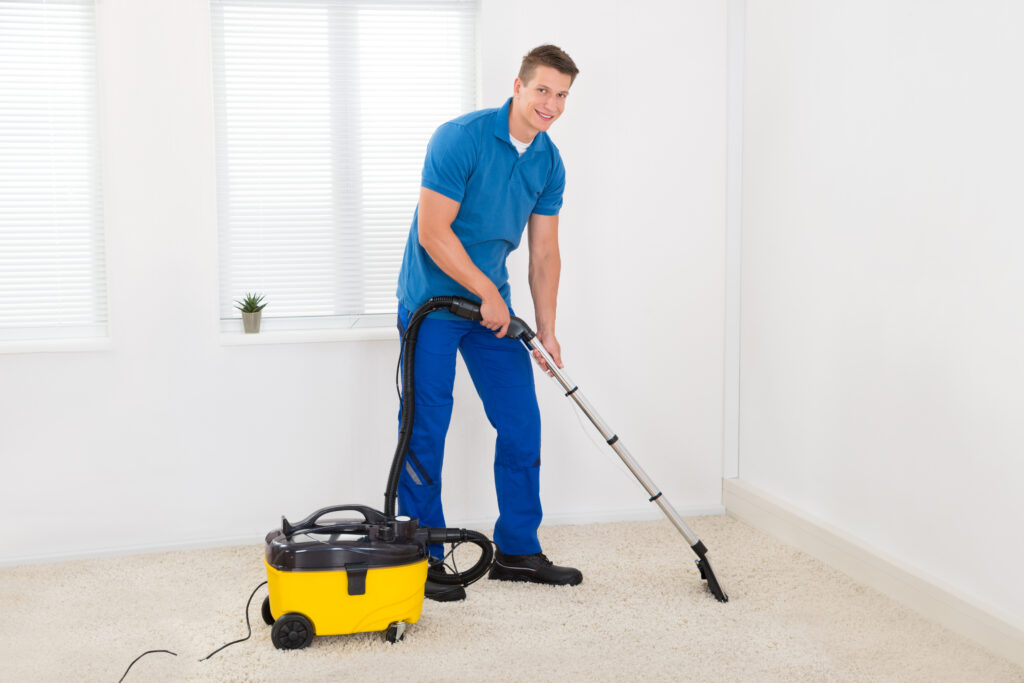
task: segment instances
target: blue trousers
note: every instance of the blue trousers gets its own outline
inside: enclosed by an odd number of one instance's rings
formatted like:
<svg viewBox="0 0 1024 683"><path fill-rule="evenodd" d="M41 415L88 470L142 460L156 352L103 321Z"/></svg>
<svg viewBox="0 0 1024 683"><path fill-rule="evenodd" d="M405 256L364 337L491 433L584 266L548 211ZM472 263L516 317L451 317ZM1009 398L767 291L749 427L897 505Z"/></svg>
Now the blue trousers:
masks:
<svg viewBox="0 0 1024 683"><path fill-rule="evenodd" d="M494 333L475 321L428 318L421 323L415 352L414 383L415 410L410 444L398 489L399 513L419 519L422 526L446 527L441 500L441 480L445 441L453 406L453 389L457 353L461 353L489 421L497 432L494 456L494 475L499 513L492 538L503 553L516 555L542 552L536 533L542 519L539 485L540 449L540 422L530 354L518 340L495 337ZM411 313L400 305L398 319L399 329L403 334ZM443 545L429 547L430 554L438 559L443 557Z"/></svg>

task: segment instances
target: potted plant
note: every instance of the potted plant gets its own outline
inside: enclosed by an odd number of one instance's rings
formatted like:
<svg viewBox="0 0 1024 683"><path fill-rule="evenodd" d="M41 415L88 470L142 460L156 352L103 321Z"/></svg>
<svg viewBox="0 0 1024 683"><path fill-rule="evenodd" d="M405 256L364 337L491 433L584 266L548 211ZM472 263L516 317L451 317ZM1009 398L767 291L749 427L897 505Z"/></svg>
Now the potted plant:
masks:
<svg viewBox="0 0 1024 683"><path fill-rule="evenodd" d="M251 293L247 293L243 299L235 301L236 308L241 311L245 333L258 333L260 328L261 316L261 312L267 304L263 302L264 296Z"/></svg>

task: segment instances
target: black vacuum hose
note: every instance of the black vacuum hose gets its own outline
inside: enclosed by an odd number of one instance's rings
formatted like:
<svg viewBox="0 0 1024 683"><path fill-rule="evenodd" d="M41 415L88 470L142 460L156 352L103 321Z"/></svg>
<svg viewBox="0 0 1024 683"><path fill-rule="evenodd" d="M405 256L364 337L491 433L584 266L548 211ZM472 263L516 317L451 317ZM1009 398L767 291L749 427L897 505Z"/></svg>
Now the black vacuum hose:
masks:
<svg viewBox="0 0 1024 683"><path fill-rule="evenodd" d="M384 512L387 518L392 519L396 514L397 490L411 436L414 412L414 396L413 377L415 357L415 349L419 327L428 314L438 310L458 308L467 300L446 296L431 298L417 309L411 316L402 339L402 418L399 430L399 438L389 474L385 496L385 507Z"/></svg>
<svg viewBox="0 0 1024 683"><path fill-rule="evenodd" d="M481 320L480 304L464 298L452 296L440 296L429 299L412 313L402 338L402 418L399 430L399 438L388 479L385 495L385 514L389 519L394 517L396 513L397 490L411 436L414 412L414 387L413 382L416 344L420 325L430 313L440 310L446 310L467 320ZM535 333L519 318L511 317L507 335L512 338L521 338L532 339Z"/></svg>
<svg viewBox="0 0 1024 683"><path fill-rule="evenodd" d="M414 416L414 384L415 350L420 326L430 313L440 310L446 310L467 320L481 320L480 304L464 298L452 296L431 297L412 313L402 338L402 416L399 431L399 437L387 483L384 514L387 519L394 519L396 514L397 491L410 441ZM426 528L428 544L439 543L472 543L481 549L481 556L470 569L458 573L432 575L430 580L443 585L467 585L480 578L493 562L494 548L492 541L485 535L471 530L461 529ZM507 337L528 340L536 336L527 324L518 318L512 316L507 333Z"/></svg>
<svg viewBox="0 0 1024 683"><path fill-rule="evenodd" d="M385 518L394 519L396 512L397 490L411 436L414 414L414 382L415 351L420 325L430 313L440 310L446 310L469 320L481 320L479 304L459 297L445 296L430 298L411 315L402 338L402 417L399 430L399 438L389 474L385 496ZM467 585L482 577L492 563L494 552L493 543L485 535L471 530L447 528L426 528L428 544L439 543L472 543L480 548L481 554L476 563L468 570L461 572L432 575L430 580L445 585Z"/></svg>
<svg viewBox="0 0 1024 683"><path fill-rule="evenodd" d="M467 570L458 572L430 574L430 581L444 585L456 585L467 586L482 577L492 564L494 553L493 543L487 536L475 531L463 529L447 529L427 528L428 543L471 543L479 547L481 551L480 556L474 565Z"/></svg>
<svg viewBox="0 0 1024 683"><path fill-rule="evenodd" d="M399 431L399 438L388 479L385 495L385 514L389 519L394 518L396 511L397 490L411 436L414 411L414 394L413 377L415 358L415 349L419 328L425 318L432 312L446 309L451 313L468 320L482 320L480 304L461 297L451 296L440 296L429 299L412 313L402 338L402 418ZM533 330L520 318L512 316L506 333L506 337L529 341L535 337Z"/></svg>

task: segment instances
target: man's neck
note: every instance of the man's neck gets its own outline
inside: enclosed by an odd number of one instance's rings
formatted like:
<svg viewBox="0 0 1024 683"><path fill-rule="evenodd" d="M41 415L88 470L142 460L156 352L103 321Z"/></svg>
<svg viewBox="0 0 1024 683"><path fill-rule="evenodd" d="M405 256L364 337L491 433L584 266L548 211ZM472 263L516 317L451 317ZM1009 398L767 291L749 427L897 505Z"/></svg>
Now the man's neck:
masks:
<svg viewBox="0 0 1024 683"><path fill-rule="evenodd" d="M510 101L508 114L509 122L509 132L511 136L524 143L531 144L539 132L530 128L516 119L514 109L514 103Z"/></svg>

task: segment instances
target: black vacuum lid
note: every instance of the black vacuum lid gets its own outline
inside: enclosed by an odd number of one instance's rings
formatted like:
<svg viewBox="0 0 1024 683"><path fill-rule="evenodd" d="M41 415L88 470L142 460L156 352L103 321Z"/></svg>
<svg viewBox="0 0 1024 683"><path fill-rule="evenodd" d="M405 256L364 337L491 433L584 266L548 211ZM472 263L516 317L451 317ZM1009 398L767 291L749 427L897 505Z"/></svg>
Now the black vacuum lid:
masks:
<svg viewBox="0 0 1024 683"><path fill-rule="evenodd" d="M289 538L280 530L275 530L266 536L266 560L269 565L279 570L289 571L316 570L336 570L354 566L361 566L368 569L399 566L416 562L426 558L426 549L422 544L410 539L387 541L372 538L367 534L339 533L322 533L314 529L295 533Z"/></svg>

